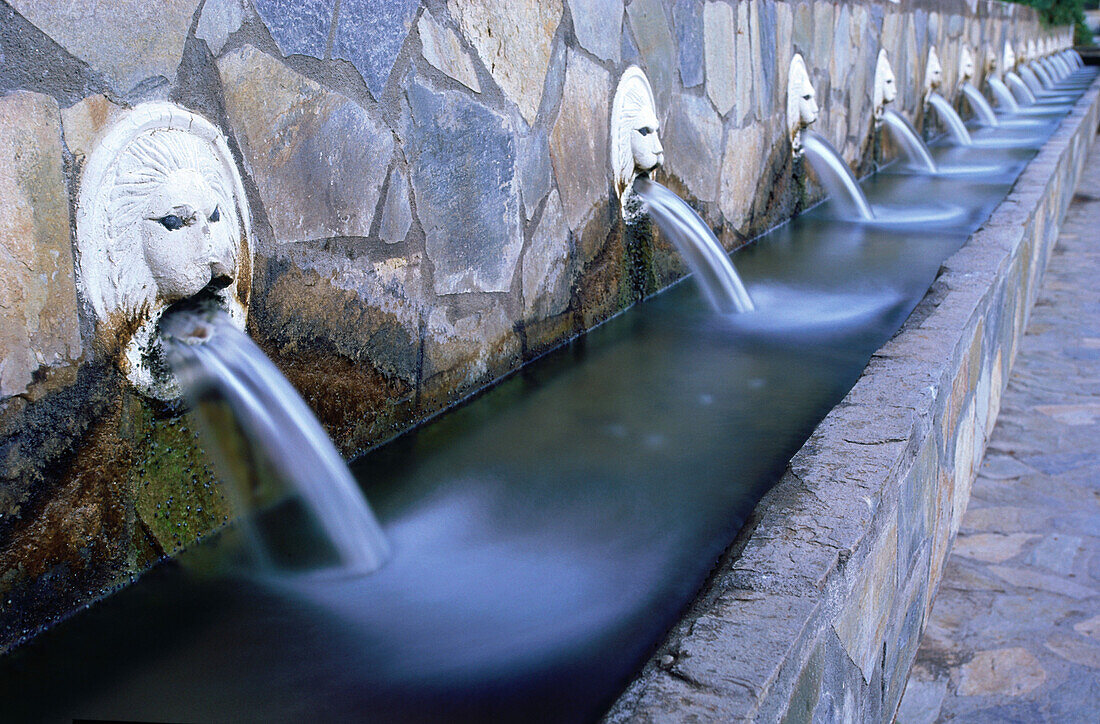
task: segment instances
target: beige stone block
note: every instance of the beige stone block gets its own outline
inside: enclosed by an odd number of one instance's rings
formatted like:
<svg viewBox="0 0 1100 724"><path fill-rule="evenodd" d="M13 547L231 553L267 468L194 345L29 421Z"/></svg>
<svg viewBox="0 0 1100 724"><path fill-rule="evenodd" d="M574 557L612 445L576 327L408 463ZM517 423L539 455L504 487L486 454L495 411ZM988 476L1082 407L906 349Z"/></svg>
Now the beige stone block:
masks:
<svg viewBox="0 0 1100 724"><path fill-rule="evenodd" d="M1060 632L1055 632L1047 640L1045 644L1046 648L1061 658L1073 663L1095 669L1100 669L1100 645L1087 639L1070 635Z"/></svg>
<svg viewBox="0 0 1100 724"><path fill-rule="evenodd" d="M881 658L883 641L897 588L897 520L895 512L875 543L863 568L861 579L857 582L843 608L833 623L833 627L847 653L859 667L866 681L870 681L874 673L877 661Z"/></svg>
<svg viewBox="0 0 1100 724"><path fill-rule="evenodd" d="M719 196L719 206L727 221L736 229L742 229L749 218L759 182L762 162L761 153L767 150L763 148L765 130L762 124L756 123L740 129L733 129L729 131L722 163Z"/></svg>
<svg viewBox="0 0 1100 724"><path fill-rule="evenodd" d="M164 0L157 2L142 0L114 0L107 2L80 0L61 2L54 0L12 0L11 5L28 20L107 79L117 92L126 93L146 79L159 76L170 80L174 80L198 0Z"/></svg>
<svg viewBox="0 0 1100 724"><path fill-rule="evenodd" d="M224 90L227 113L249 169L257 186L278 243L345 236L368 236L380 192L393 151L393 133L350 99L328 90L253 47L246 46L217 60Z"/></svg>
<svg viewBox="0 0 1100 724"><path fill-rule="evenodd" d="M81 350L69 218L69 198L63 174L60 113L56 100L47 96L26 92L15 92L0 98L0 220L0 316L0 397L24 393L39 368L64 364L81 357Z"/></svg>
<svg viewBox="0 0 1100 724"><path fill-rule="evenodd" d="M417 24L418 32L421 40L423 57L432 66L476 92L481 92L473 61L462 47L458 35L451 29L442 27L429 11L425 10Z"/></svg>
<svg viewBox="0 0 1100 724"><path fill-rule="evenodd" d="M1037 659L1027 649L1016 647L994 650L980 651L968 662L961 667L958 693L963 696L975 696L988 695L1014 697L1022 695L1034 690L1046 681L1047 675Z"/></svg>
<svg viewBox="0 0 1100 724"><path fill-rule="evenodd" d="M610 173L608 151L608 131L609 125L607 100L610 92L610 81L607 71L577 51L570 51L567 61L567 68L560 110L550 136L550 153L568 224L571 229L578 230L598 202L606 198Z"/></svg>
<svg viewBox="0 0 1100 724"><path fill-rule="evenodd" d="M975 425L975 412L973 402L966 407L956 433L954 455L954 491L952 503L952 516L951 535L957 534L969 500L974 471Z"/></svg>
<svg viewBox="0 0 1100 724"><path fill-rule="evenodd" d="M1006 562L1019 555L1027 544L1042 537L1036 534L1018 533L1005 534L997 533L979 533L967 535L961 533L956 540L952 550L954 554L982 562L998 564Z"/></svg>
<svg viewBox="0 0 1100 724"><path fill-rule="evenodd" d="M515 103L526 121L532 125L537 117L552 50L552 42L563 13L562 0L449 0L447 4L451 14L458 22L463 33L478 53L480 58L508 99ZM598 104L603 105L605 96L600 96Z"/></svg>
<svg viewBox="0 0 1100 724"><path fill-rule="evenodd" d="M113 103L104 95L98 94L89 97L61 111L65 142L69 150L75 157L82 158L90 152L95 142L106 129L125 112L123 108Z"/></svg>

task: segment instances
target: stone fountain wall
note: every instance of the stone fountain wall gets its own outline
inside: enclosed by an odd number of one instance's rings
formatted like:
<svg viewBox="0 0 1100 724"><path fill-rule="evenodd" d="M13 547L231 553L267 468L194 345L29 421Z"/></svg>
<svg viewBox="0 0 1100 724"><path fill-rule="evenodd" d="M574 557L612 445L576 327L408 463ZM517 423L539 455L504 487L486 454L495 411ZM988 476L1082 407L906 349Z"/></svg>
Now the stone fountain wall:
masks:
<svg viewBox="0 0 1100 724"><path fill-rule="evenodd" d="M0 649L222 524L231 513L180 410L133 394L92 335L94 316L77 291L73 259L74 207L85 157L106 128L139 101L167 99L205 115L225 132L244 178L255 221L255 267L248 330L305 395L349 456L402 432L678 278L686 271L670 245L647 229L623 229L612 185L606 135L612 91L622 67L640 63L654 84L668 162L658 178L690 201L732 249L820 198L820 190L794 177L785 130L786 72L793 52L806 56L823 110L818 126L859 173L873 168L871 85L879 47L889 50L901 92L894 106L921 124L920 92L927 49L935 43L943 63L945 96L954 97L960 43L970 43L982 68L982 50L1041 36L1035 13L1018 5L972 0L825 2L646 0L187 0L55 3L51 0L0 0L0 418Z"/></svg>

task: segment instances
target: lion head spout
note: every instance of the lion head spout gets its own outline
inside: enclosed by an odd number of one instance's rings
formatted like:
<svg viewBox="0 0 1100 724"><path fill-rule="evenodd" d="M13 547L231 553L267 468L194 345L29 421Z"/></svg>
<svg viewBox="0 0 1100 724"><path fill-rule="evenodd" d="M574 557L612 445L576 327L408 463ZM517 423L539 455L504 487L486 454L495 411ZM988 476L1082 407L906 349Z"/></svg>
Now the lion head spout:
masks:
<svg viewBox="0 0 1100 724"><path fill-rule="evenodd" d="M77 209L77 253L81 290L96 315L96 339L102 348L115 357L123 372L140 392L160 400L178 396L176 381L162 364L156 326L168 306L205 294L217 302L242 329L246 318L252 267L250 216L241 180L222 133L205 119L170 103L143 103L110 128L91 152L82 176Z"/></svg>

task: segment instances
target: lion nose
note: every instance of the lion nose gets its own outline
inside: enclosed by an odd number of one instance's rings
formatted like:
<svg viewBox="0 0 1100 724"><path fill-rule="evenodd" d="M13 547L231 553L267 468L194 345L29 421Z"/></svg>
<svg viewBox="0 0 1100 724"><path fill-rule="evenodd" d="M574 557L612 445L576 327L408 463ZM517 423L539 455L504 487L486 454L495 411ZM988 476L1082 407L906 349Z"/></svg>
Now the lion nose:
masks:
<svg viewBox="0 0 1100 724"><path fill-rule="evenodd" d="M210 264L210 276L211 280L210 285L217 289L222 289L233 283L233 271L232 267L220 260L212 260Z"/></svg>

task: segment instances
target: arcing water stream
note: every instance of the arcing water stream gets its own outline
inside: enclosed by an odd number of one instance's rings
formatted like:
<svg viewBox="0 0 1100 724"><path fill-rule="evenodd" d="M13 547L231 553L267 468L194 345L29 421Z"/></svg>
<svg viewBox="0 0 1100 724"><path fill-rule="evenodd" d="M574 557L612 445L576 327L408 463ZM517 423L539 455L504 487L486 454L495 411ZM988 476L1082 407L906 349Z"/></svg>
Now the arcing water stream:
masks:
<svg viewBox="0 0 1100 724"><path fill-rule="evenodd" d="M202 417L214 400L227 402L254 451L265 459L267 469L282 477L294 493L299 494L335 549L343 574L371 573L383 564L389 554L388 545L370 508L345 463L308 406L274 364L217 307L199 307L166 314L161 323L168 361L194 411ZM223 443L217 433L206 435L207 449L215 449ZM216 418L207 417L200 429L217 430ZM235 465L222 465L222 476L228 479ZM219 456L223 458L231 453L224 449ZM256 557L268 558L261 549Z"/></svg>
<svg viewBox="0 0 1100 724"><path fill-rule="evenodd" d="M671 240L687 263L701 289L716 311L724 313L753 311L754 305L730 259L710 228L684 201L660 184L644 176L638 176L633 188L643 201L646 209L665 235Z"/></svg>

